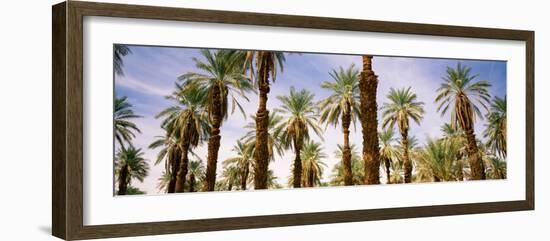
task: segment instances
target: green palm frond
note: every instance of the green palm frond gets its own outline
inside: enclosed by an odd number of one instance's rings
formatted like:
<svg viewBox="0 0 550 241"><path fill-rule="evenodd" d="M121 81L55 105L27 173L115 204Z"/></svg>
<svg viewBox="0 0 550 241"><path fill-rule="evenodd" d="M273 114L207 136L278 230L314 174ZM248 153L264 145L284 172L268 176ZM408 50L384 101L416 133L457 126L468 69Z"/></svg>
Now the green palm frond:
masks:
<svg viewBox="0 0 550 241"><path fill-rule="evenodd" d="M125 148L125 144L132 145L131 140L136 137L135 132L141 133L140 129L138 128L136 124L132 122L132 119L140 118L141 116L134 114L132 108L133 106L127 100L127 96L119 98L115 98L114 103L114 119L115 139L121 148Z"/></svg>
<svg viewBox="0 0 550 241"><path fill-rule="evenodd" d="M332 82L326 81L320 84L322 88L332 91L331 95L319 103L321 112L320 115L320 122L336 126L339 124L342 115L349 114L351 118L351 123L355 124L359 116L359 107L360 103L359 98L359 70L353 65L351 65L345 69L341 67L337 70L333 68L329 74L332 78Z"/></svg>
<svg viewBox="0 0 550 241"><path fill-rule="evenodd" d="M488 122L486 125L486 129L484 132L484 137L487 138L487 145L492 153L506 159L507 149L507 122L506 111L507 107L506 102L506 96L503 98L495 97L491 105L490 111L487 115Z"/></svg>

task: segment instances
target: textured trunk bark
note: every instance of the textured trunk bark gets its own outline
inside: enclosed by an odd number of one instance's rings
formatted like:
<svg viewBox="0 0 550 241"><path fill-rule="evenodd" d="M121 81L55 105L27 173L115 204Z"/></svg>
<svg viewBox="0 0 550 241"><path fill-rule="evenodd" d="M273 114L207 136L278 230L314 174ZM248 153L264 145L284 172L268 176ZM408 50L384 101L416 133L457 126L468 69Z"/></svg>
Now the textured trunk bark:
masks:
<svg viewBox="0 0 550 241"><path fill-rule="evenodd" d="M222 96L220 88L214 87L210 94L210 99L215 101L209 105L211 110L211 114L210 121L212 125L211 131L208 143L208 150L207 165L205 181L206 182L203 188L203 191L214 191L215 184L216 180L216 173L218 153L219 152L221 136L220 135L220 129L222 118L223 118L220 100Z"/></svg>
<svg viewBox="0 0 550 241"><path fill-rule="evenodd" d="M404 182L406 183L410 183L412 178L412 164L409 158L408 145L408 130L404 129L406 130L400 130L402 138L403 154L403 160L404 178Z"/></svg>
<svg viewBox="0 0 550 241"><path fill-rule="evenodd" d="M350 133L349 129L351 121L351 107L349 103L346 103L345 110L342 116L342 124L344 135L344 145L342 159L342 164L344 173L344 185L348 186L353 184L353 180L351 162L351 150L349 140L349 133Z"/></svg>
<svg viewBox="0 0 550 241"><path fill-rule="evenodd" d="M293 178L293 187L295 188L299 188L301 187L302 173L302 163L300 155L301 147L296 141L294 141L295 157L294 163Z"/></svg>
<svg viewBox="0 0 550 241"><path fill-rule="evenodd" d="M195 179L195 175L192 173L190 174L189 187L189 192L195 192L194 186L196 181Z"/></svg>
<svg viewBox="0 0 550 241"><path fill-rule="evenodd" d="M184 189L186 177L188 170L188 155L189 145L188 141L185 141L182 148L182 154L179 168L178 169L176 180L175 191L177 193L184 192Z"/></svg>
<svg viewBox="0 0 550 241"><path fill-rule="evenodd" d="M179 155L174 154L171 158L172 162L171 163L171 178L169 183L167 192L170 193L174 193L175 191L176 182L178 169L180 165L181 160Z"/></svg>
<svg viewBox="0 0 550 241"><path fill-rule="evenodd" d="M249 165L247 164L244 168L243 166L243 170L241 174L241 190L246 190L247 186L247 182L249 173Z"/></svg>
<svg viewBox="0 0 550 241"><path fill-rule="evenodd" d="M465 130L465 133L467 141L467 145L468 159L470 167L471 173L471 180L485 180L486 178L484 164L480 155L479 156L479 151L477 145L473 128Z"/></svg>
<svg viewBox="0 0 550 241"><path fill-rule="evenodd" d="M127 188L128 170L128 165L124 165L121 170L121 172L119 178L119 185L118 190L119 188L117 195L126 195Z"/></svg>
<svg viewBox="0 0 550 241"><path fill-rule="evenodd" d="M440 182L441 181L439 177L435 176L434 176L433 180L434 178L434 182Z"/></svg>
<svg viewBox="0 0 550 241"><path fill-rule="evenodd" d="M386 171L386 176L387 182L385 183L390 184L391 184L391 178L390 180L391 176L390 171L391 166L390 159L388 158L384 158L384 162Z"/></svg>
<svg viewBox="0 0 550 241"><path fill-rule="evenodd" d="M379 170L380 164L379 155L378 134L377 127L378 123L377 118L377 108L376 95L378 80L376 75L372 70L371 62L372 56L363 56L363 71L361 72L361 76L359 84L361 105L360 104L361 112L361 118L363 141L363 153L364 169L365 175L364 180L365 184L379 184Z"/></svg>
<svg viewBox="0 0 550 241"><path fill-rule="evenodd" d="M261 62L258 68L259 92L259 106L256 115L256 139L255 154L256 166L255 164L254 187L256 189L267 189L267 177L269 160L268 143L269 112L267 109L268 93L270 92L269 81L269 74L271 70L272 61L271 52L261 51L259 55L263 55L261 59L257 60Z"/></svg>

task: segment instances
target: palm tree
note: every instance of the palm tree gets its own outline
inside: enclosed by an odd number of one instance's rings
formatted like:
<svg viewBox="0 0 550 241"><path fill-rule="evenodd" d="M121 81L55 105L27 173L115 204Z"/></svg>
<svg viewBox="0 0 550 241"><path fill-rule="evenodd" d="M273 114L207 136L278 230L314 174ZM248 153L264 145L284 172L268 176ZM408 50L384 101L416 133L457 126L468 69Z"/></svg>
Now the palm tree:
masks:
<svg viewBox="0 0 550 241"><path fill-rule="evenodd" d="M302 163L300 155L304 143L310 138L309 131L311 129L322 139L321 129L318 124L318 109L313 103L314 94L304 89L297 92L294 87L291 86L289 95L285 96L277 96L277 99L283 104L279 111L285 115L286 121L279 126L281 135L281 139L285 147L294 149L295 154L295 158L293 166L293 187L297 188L301 187Z"/></svg>
<svg viewBox="0 0 550 241"><path fill-rule="evenodd" d="M488 139L487 145L492 152L502 158L506 158L507 133L506 126L507 121L506 112L506 95L504 98L496 97L493 100L490 113L487 115L488 123L486 129L484 133L484 137Z"/></svg>
<svg viewBox="0 0 550 241"><path fill-rule="evenodd" d="M506 179L507 175L507 165L506 161L503 160L497 157L489 157L487 160L488 164L487 177L491 179Z"/></svg>
<svg viewBox="0 0 550 241"><path fill-rule="evenodd" d="M386 129L379 133L380 153L380 157L383 162L385 167L386 173L387 184L391 184L391 176L390 172L392 160L399 155L398 149L394 145L394 141L397 141L394 137L394 129L390 127Z"/></svg>
<svg viewBox="0 0 550 241"><path fill-rule="evenodd" d="M312 187L320 185L323 173L323 169L327 166L322 160L328 157L323 151L322 148L321 143L315 142L311 140L305 143L301 153L302 167L302 177L301 181L303 187Z"/></svg>
<svg viewBox="0 0 550 241"><path fill-rule="evenodd" d="M156 160L154 164L155 166L164 161L165 166L165 171L166 175L170 175L170 179L168 183L167 190L166 188L167 193L174 193L176 184L177 175L181 160L182 152L179 137L171 135L172 131L166 127L164 127L165 131L165 136L157 136L157 140L150 144L148 148L153 149L161 147L163 148L158 152Z"/></svg>
<svg viewBox="0 0 550 241"><path fill-rule="evenodd" d="M201 160L191 160L189 163L189 192L194 192L199 189L196 187L200 186L200 183L196 181L198 176L199 178L203 176L205 171L204 166Z"/></svg>
<svg viewBox="0 0 550 241"><path fill-rule="evenodd" d="M240 141L237 141L237 144L233 147L233 151L237 153L237 155L233 157L226 159L223 163L224 166L233 166L237 168L240 172L240 190L246 190L250 171L250 167L253 166L253 146L249 143L244 143Z"/></svg>
<svg viewBox="0 0 550 241"><path fill-rule="evenodd" d="M462 181L464 180L464 173L463 166L464 168L463 157L468 154L465 147L466 145L466 139L463 132L450 124L446 123L442 126L441 130L443 134L443 141L449 142L451 146L458 148L459 151L456 154L456 159L455 157L456 165L456 174L457 180Z"/></svg>
<svg viewBox="0 0 550 241"><path fill-rule="evenodd" d="M216 184L219 185L219 190L223 190L232 191L233 187L237 187L240 186L240 173L241 173L238 167L234 166L226 166L223 168L222 175L222 179Z"/></svg>
<svg viewBox="0 0 550 241"><path fill-rule="evenodd" d="M127 96L120 98L115 98L114 105L114 120L115 138L120 147L124 149L126 143L131 146L131 140L136 137L134 132L141 133L140 129L130 120L142 117L135 114L132 109L133 106L127 101Z"/></svg>
<svg viewBox="0 0 550 241"><path fill-rule="evenodd" d="M485 179L485 173L483 161L479 154L474 131L474 123L477 117L484 118L478 106L479 105L488 111L487 104L489 103L490 95L488 91L490 84L488 81L473 81L478 75L471 75L471 68L463 66L458 62L456 69L447 66L446 76L442 78L444 81L438 89L438 95L434 101L439 102L438 110L443 116L451 108L451 124L454 126L459 125L466 135L468 156L471 172L471 179L476 180Z"/></svg>
<svg viewBox="0 0 550 241"><path fill-rule="evenodd" d="M270 89L270 76L273 83L276 79L277 67L278 65L282 73L283 69L283 65L285 61L285 56L283 52L263 51L247 51L245 54L245 68L250 74L251 78L255 75L255 83L259 91L259 104L255 119L256 123L255 160L256 160L254 186L255 189L267 189L269 157L269 147L268 143L269 137L268 131L269 127L269 112L267 109L267 102Z"/></svg>
<svg viewBox="0 0 550 241"><path fill-rule="evenodd" d="M232 113L237 106L244 115L244 111L237 98L238 96L248 101L245 95L246 92L253 90L252 85L243 73L244 63L244 59L238 51L224 50L220 50L213 52L209 50L201 50L202 57L205 58L205 62L195 58L193 59L198 69L205 73L195 73L191 72L178 77L186 85L198 85L208 92L207 105L207 110L209 121L211 125L210 136L208 142L208 152L205 184L203 188L204 191L213 191L216 179L216 169L221 137L220 132L220 128L224 119L228 118L229 99L232 103Z"/></svg>
<svg viewBox="0 0 550 241"><path fill-rule="evenodd" d="M417 172L417 178L421 180L431 176L435 182L456 180L455 173L455 159L456 155L459 150L452 143L441 140L435 140L429 139L427 144L416 155L417 165L418 163Z"/></svg>
<svg viewBox="0 0 550 241"><path fill-rule="evenodd" d="M320 118L321 123L332 124L330 125L338 126L341 118L344 140L342 162L344 173L344 185L353 185L351 158L351 150L349 140L349 128L351 123L355 124L359 116L359 82L358 75L359 71L352 65L345 69L341 67L337 70L334 69L329 73L334 82L324 81L326 82L321 83L321 87L333 91L332 95L323 100L320 104L321 113Z"/></svg>
<svg viewBox="0 0 550 241"><path fill-rule="evenodd" d="M116 44L114 46L114 70L117 75L121 75L122 76L124 75L123 66L123 57L133 52L131 50L128 46L124 45Z"/></svg>
<svg viewBox="0 0 550 241"><path fill-rule="evenodd" d="M168 192L168 188L172 178L171 173L166 171L163 171L161 175L157 180L157 188L159 191L160 192L166 193Z"/></svg>
<svg viewBox="0 0 550 241"><path fill-rule="evenodd" d="M118 178L118 195L126 195L128 186L130 186L132 179L136 179L141 182L143 182L144 178L148 175L149 167L148 161L143 157L144 154L141 149L136 149L131 145L128 149L119 149L116 159L115 168L115 173Z"/></svg>
<svg viewBox="0 0 550 241"><path fill-rule="evenodd" d="M282 124L283 118L280 114L279 116L277 109L269 115L268 130L268 153L269 159L273 161L275 157L275 153L282 157L284 151L284 147L280 137L282 129L278 127ZM256 135L257 134L255 122L249 122L244 128L249 130L241 140L247 143L250 143L253 153L254 151L253 157L255 157L256 143L257 140ZM250 116L253 118L255 116Z"/></svg>
<svg viewBox="0 0 550 241"><path fill-rule="evenodd" d="M359 83L360 95L360 106L363 143L363 155L365 178L364 184L379 184L379 170L380 164L379 155L377 110L378 110L376 99L376 95L378 83L377 77L372 69L372 56L366 55L362 57L363 68L361 74Z"/></svg>
<svg viewBox="0 0 550 241"><path fill-rule="evenodd" d="M356 147L353 143L350 147L351 151L351 157L352 177L352 181L353 185L359 185L363 183L364 177L364 166L358 151ZM341 162L337 162L334 166L332 170L333 173L330 182L331 185L344 185L344 170ZM337 149L334 154L337 159L342 159L343 153L343 149L344 149L342 145L338 144Z"/></svg>
<svg viewBox="0 0 550 241"><path fill-rule="evenodd" d="M409 88L397 89L391 88L387 97L389 101L382 106L383 116L383 120L382 124L384 128L389 126L393 127L396 123L400 131L403 151L404 179L405 183L410 183L412 175L412 164L409 156L408 147L408 143L409 119L411 119L419 125L424 113L423 107L424 103L417 101L417 95Z"/></svg>
<svg viewBox="0 0 550 241"><path fill-rule="evenodd" d="M181 159L177 168L175 188L175 192L183 192L188 169L188 154L191 149L197 146L207 136L210 129L207 117L205 114L206 110L207 91L196 85L189 86L184 90L181 85L176 84L176 91L166 98L175 102L175 105L169 107L159 113L155 118L164 118L162 125L167 130L171 130L167 134L181 140L178 144L181 151Z"/></svg>

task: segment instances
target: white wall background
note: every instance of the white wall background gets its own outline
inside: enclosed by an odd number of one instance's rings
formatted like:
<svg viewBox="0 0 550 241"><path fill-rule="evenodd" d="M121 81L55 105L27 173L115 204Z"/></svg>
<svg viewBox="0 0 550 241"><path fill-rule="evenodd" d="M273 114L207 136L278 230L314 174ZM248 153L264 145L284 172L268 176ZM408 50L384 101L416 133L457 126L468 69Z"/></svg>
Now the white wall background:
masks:
<svg viewBox="0 0 550 241"><path fill-rule="evenodd" d="M2 34L0 48L0 181L0 240L57 240L49 235L51 228L51 72L51 5L58 1L33 0L29 1L6 1L0 11ZM550 77L544 66L550 66L550 29L547 24L550 19L544 1L486 1L464 0L459 2L388 0L371 2L344 0L322 2L301 0L255 1L249 0L217 1L213 0L191 1L160 1L131 0L122 2L168 4L197 8L278 13L398 21L536 30L536 123L536 150L543 150L546 145L543 135L550 134L548 125L542 125L549 116L543 104L550 100L545 92L550 84L544 81ZM426 240L462 240L470 238L490 240L522 240L528 238L542 239L548 236L546 229L550 220L550 189L546 186L550 181L550 176L542 176L550 166L544 153L539 151L536 155L536 211L397 220L231 231L157 236L154 240L187 240L192 241L243 240L287 241L300 240L383 240L421 239ZM151 236L118 240L152 240ZM22 176L27 171L30 176Z"/></svg>

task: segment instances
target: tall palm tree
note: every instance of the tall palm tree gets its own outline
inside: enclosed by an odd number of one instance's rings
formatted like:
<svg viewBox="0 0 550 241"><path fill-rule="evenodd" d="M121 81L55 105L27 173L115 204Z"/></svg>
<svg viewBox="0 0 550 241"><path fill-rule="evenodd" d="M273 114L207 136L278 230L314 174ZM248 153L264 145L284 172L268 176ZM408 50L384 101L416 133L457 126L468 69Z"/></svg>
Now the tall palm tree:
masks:
<svg viewBox="0 0 550 241"><path fill-rule="evenodd" d="M143 182L144 178L148 175L149 167L148 161L143 157L144 154L141 149L137 149L131 146L126 149L119 149L116 158L115 169L115 173L118 178L118 190L117 195L126 195L128 186L130 186L132 179L136 179L141 182Z"/></svg>
<svg viewBox="0 0 550 241"><path fill-rule="evenodd" d="M117 75L121 75L122 76L124 75L123 66L123 57L133 52L131 50L128 46L124 45L116 44L114 46L114 70Z"/></svg>
<svg viewBox="0 0 550 241"><path fill-rule="evenodd" d="M484 137L487 138L487 145L492 152L502 158L506 158L507 135L506 122L507 124L506 109L506 95L504 98L496 97L493 100L491 104L491 110L487 117L488 123L486 129L484 133Z"/></svg>
<svg viewBox="0 0 550 241"><path fill-rule="evenodd" d="M326 165L322 160L328 157L323 151L320 143L309 140L304 146L301 152L302 167L302 177L301 181L303 187L312 187L320 185L324 169Z"/></svg>
<svg viewBox="0 0 550 241"><path fill-rule="evenodd" d="M224 50L220 50L213 52L209 50L201 50L201 54L205 61L200 60L196 58L193 59L197 68L204 73L197 73L191 72L178 77L186 86L195 84L208 91L207 105L207 111L211 127L210 136L208 142L208 152L205 184L203 188L204 191L213 191L215 186L216 176L216 169L221 137L220 132L220 128L224 119L228 118L229 101L232 102L232 113L237 106L244 115L244 111L237 98L240 97L248 101L248 99L245 94L249 91L253 90L251 83L243 73L244 63L245 60L238 51Z"/></svg>
<svg viewBox="0 0 550 241"><path fill-rule="evenodd" d="M391 127L384 130L379 133L380 153L380 157L383 161L386 173L386 177L387 181L386 181L389 185L391 182L391 175L390 173L392 160L399 155L399 150L393 145L396 140L394 137L394 129Z"/></svg>
<svg viewBox="0 0 550 241"><path fill-rule="evenodd" d="M133 113L132 107L134 107L127 101L127 97L125 96L121 98L115 98L114 105L114 120L115 138L120 147L124 149L126 144L131 145L131 140L136 137L134 132L141 133L140 129L130 120L142 117Z"/></svg>
<svg viewBox="0 0 550 241"><path fill-rule="evenodd" d="M344 185L353 185L351 158L351 150L349 140L349 128L351 123L355 124L359 116L359 79L358 77L359 71L352 65L345 69L341 67L337 70L333 69L329 74L334 82L324 81L326 82L321 83L321 87L332 91L332 95L331 95L319 103L321 111L320 119L321 123L332 124L330 125L338 126L341 120L344 137L342 164L344 172Z"/></svg>
<svg viewBox="0 0 550 241"><path fill-rule="evenodd" d="M263 51L245 51L245 70L249 72L251 77L256 76L255 83L259 91L259 104L255 119L256 123L255 159L256 163L255 168L254 189L267 189L269 157L269 136L268 132L269 126L269 112L267 108L268 95L270 91L270 76L272 82L276 82L277 66L279 66L281 73L283 70L283 65L285 61L285 56L283 52Z"/></svg>
<svg viewBox="0 0 550 241"><path fill-rule="evenodd" d="M197 182L197 177L201 177L204 175L205 169L203 164L201 160L191 160L189 163L189 192L194 192L199 189L196 187L201 185L198 185L201 183Z"/></svg>
<svg viewBox="0 0 550 241"><path fill-rule="evenodd" d="M424 113L423 107L424 103L417 100L417 95L409 88L397 89L391 88L387 96L389 101L382 106L383 116L382 124L384 128L390 126L392 127L397 124L401 137L403 152L403 159L404 179L405 183L410 183L412 175L412 163L409 156L408 145L408 132L410 128L409 119L411 119L419 125Z"/></svg>
<svg viewBox="0 0 550 241"><path fill-rule="evenodd" d="M380 184L379 170L380 164L379 155L377 110L378 110L376 99L376 95L378 83L378 79L373 70L372 69L372 56L364 55L362 58L362 70L359 83L360 95L360 106L363 143L363 155L365 178L364 184Z"/></svg>
<svg viewBox="0 0 550 241"><path fill-rule="evenodd" d="M310 129L312 130L322 139L321 129L318 124L318 109L313 101L314 97L314 94L304 89L297 92L293 86L290 89L289 95L283 96L277 96L277 98L282 104L280 112L285 115L286 120L277 128L281 128L281 139L286 148L292 148L295 153L295 159L293 165L293 187L297 188L301 187L302 173L302 163L300 155L303 145L310 137Z"/></svg>
<svg viewBox="0 0 550 241"><path fill-rule="evenodd" d="M439 103L438 110L443 116L451 108L451 122L452 126L459 125L464 132L467 140L467 148L468 156L471 172L471 179L476 180L485 179L485 175L484 164L479 154L474 131L474 125L476 117L483 118L479 105L488 111L487 103L489 103L490 95L488 91L490 84L488 81L481 81L473 82L477 75L471 75L471 68L458 63L456 68L447 67L446 75L443 79L443 82L437 90L438 94L435 101Z"/></svg>
<svg viewBox="0 0 550 241"><path fill-rule="evenodd" d="M350 146L351 152L352 181L353 185L359 185L363 183L364 177L364 166L362 161L361 156L357 150L356 146L353 144ZM330 182L331 185L344 185L344 169L341 162L339 162L334 165L332 172L333 172ZM337 159L342 159L343 153L343 149L344 149L342 145L338 144L337 149L334 154Z"/></svg>
<svg viewBox="0 0 550 241"><path fill-rule="evenodd" d="M250 171L251 166L253 166L253 146L249 143L244 143L238 140L236 144L233 148L233 151L236 152L236 156L231 157L223 161L223 166L233 166L237 168L240 172L240 190L247 190L247 182L249 177Z"/></svg>
<svg viewBox="0 0 550 241"><path fill-rule="evenodd" d="M148 148L153 149L161 147L163 148L158 152L154 165L157 165L164 161L165 167L165 174L171 176L166 190L167 193L174 193L176 184L177 175L181 160L182 152L179 137L171 135L172 131L165 126L164 128L165 132L165 136L157 136L157 138L154 142L150 144Z"/></svg>
<svg viewBox="0 0 550 241"><path fill-rule="evenodd" d="M185 88L176 83L176 90L166 99L174 101L175 105L169 107L159 113L155 118L164 118L161 125L167 130L171 130L167 134L181 140L178 144L181 151L181 159L177 168L175 188L175 192L183 192L188 169L188 154L192 148L198 146L201 141L204 140L210 129L206 113L206 104L208 92L196 85L189 86Z"/></svg>

